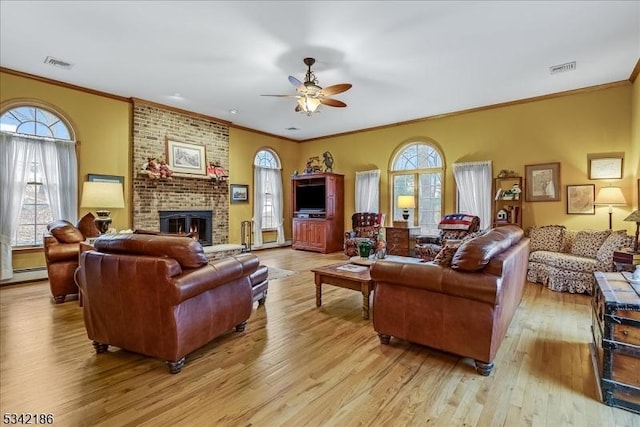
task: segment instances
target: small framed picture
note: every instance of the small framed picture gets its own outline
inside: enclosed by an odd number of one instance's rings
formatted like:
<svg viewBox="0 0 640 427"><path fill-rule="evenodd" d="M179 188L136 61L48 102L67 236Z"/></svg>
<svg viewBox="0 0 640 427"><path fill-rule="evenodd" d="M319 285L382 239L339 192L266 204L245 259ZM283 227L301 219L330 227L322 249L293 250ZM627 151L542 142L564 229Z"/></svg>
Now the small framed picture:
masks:
<svg viewBox="0 0 640 427"><path fill-rule="evenodd" d="M590 180L605 179L622 179L623 175L623 165L624 153L620 152L615 153L609 153L589 154L587 155L588 163L588 175Z"/></svg>
<svg viewBox="0 0 640 427"><path fill-rule="evenodd" d="M201 145L179 142L167 138L167 161L170 168L174 173L180 173L198 175L206 175L206 170L205 147Z"/></svg>
<svg viewBox="0 0 640 427"><path fill-rule="evenodd" d="M525 181L526 187L525 196L525 200L529 202L548 201L560 201L560 162L553 163L525 165Z"/></svg>
<svg viewBox="0 0 640 427"><path fill-rule="evenodd" d="M591 184L584 185L567 185L567 214L595 215L595 185Z"/></svg>
<svg viewBox="0 0 640 427"><path fill-rule="evenodd" d="M108 182L124 184L124 177L122 176L105 175L95 174L89 174L88 173L87 178L89 182Z"/></svg>
<svg viewBox="0 0 640 427"><path fill-rule="evenodd" d="M230 184L230 199L231 203L239 203L248 202L248 197L249 185L234 184Z"/></svg>

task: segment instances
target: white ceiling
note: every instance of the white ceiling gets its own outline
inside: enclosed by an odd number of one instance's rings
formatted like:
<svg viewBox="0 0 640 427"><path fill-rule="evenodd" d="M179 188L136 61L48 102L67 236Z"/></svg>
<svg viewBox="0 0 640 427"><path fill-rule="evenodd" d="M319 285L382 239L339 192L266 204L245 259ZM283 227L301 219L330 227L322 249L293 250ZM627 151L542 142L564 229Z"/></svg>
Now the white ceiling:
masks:
<svg viewBox="0 0 640 427"><path fill-rule="evenodd" d="M352 131L598 85L628 80L640 56L640 1L519 1L449 2L429 1L93 1L0 1L0 66L11 69L125 97L134 97L222 119L244 127L298 140ZM353 89L333 97L347 103L347 108L320 107L321 112L310 117L294 112L295 99L259 96L263 94L295 94L295 89L288 81L289 74L304 81L304 56L317 58L313 69L322 87L351 82ZM578 64L575 71L552 75L548 67L573 61ZM74 64L70 71L43 63L47 55Z"/></svg>

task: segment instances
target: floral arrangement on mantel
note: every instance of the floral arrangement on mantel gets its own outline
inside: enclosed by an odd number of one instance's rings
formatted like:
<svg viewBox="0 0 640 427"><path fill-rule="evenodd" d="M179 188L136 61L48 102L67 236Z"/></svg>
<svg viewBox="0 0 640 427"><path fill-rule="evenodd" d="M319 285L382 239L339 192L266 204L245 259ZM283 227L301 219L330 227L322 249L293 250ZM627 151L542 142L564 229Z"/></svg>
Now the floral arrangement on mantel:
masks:
<svg viewBox="0 0 640 427"><path fill-rule="evenodd" d="M161 158L147 158L147 160L143 166L143 172L147 174L149 178L154 179L163 179L172 180L173 171L170 168L166 161Z"/></svg>
<svg viewBox="0 0 640 427"><path fill-rule="evenodd" d="M214 162L210 162L208 167L206 168L206 172L208 177L215 181L226 181L228 178L228 174L222 166Z"/></svg>

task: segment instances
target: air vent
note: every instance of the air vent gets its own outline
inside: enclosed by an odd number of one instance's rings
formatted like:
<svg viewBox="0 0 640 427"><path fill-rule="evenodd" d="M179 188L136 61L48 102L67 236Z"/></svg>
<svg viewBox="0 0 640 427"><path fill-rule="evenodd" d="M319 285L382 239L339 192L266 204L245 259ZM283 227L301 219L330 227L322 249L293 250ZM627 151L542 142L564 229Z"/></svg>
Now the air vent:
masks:
<svg viewBox="0 0 640 427"><path fill-rule="evenodd" d="M576 60L571 62L557 65L553 66L550 67L550 74L554 74L566 72L570 71L574 71L576 68Z"/></svg>
<svg viewBox="0 0 640 427"><path fill-rule="evenodd" d="M45 60L44 59L44 63L57 67L67 69L71 69L73 66L73 64L54 58L53 57L47 56Z"/></svg>
<svg viewBox="0 0 640 427"><path fill-rule="evenodd" d="M296 127L288 127L290 128L286 128L286 130L291 131L296 131L300 129Z"/></svg>

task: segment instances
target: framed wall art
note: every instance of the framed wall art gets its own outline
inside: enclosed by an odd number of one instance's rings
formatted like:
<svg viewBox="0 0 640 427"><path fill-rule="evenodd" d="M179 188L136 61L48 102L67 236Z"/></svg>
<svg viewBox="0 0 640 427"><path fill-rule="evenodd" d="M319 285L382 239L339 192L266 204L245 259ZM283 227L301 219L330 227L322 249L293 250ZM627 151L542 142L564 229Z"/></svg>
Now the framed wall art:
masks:
<svg viewBox="0 0 640 427"><path fill-rule="evenodd" d="M206 168L205 147L201 145L179 142L167 138L167 161L171 170L176 173L180 173L198 175L206 175Z"/></svg>
<svg viewBox="0 0 640 427"><path fill-rule="evenodd" d="M88 174L86 179L90 182L108 182L124 184L124 177L122 176L107 175L93 174Z"/></svg>
<svg viewBox="0 0 640 427"><path fill-rule="evenodd" d="M567 185L566 192L567 190L567 214L595 215L595 185L591 184L584 185Z"/></svg>
<svg viewBox="0 0 640 427"><path fill-rule="evenodd" d="M248 197L249 185L234 184L230 184L230 199L231 203L241 203L248 202Z"/></svg>
<svg viewBox="0 0 640 427"><path fill-rule="evenodd" d="M587 155L588 165L588 175L590 180L603 179L622 179L623 175L623 167L624 153L620 152L615 153L609 153L589 154Z"/></svg>
<svg viewBox="0 0 640 427"><path fill-rule="evenodd" d="M560 194L560 162L540 164L525 165L525 183L526 187L525 196L525 200L529 202L546 201L559 201L561 197Z"/></svg>

